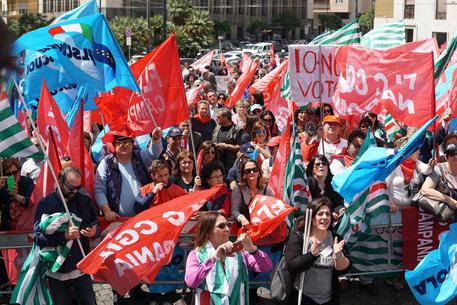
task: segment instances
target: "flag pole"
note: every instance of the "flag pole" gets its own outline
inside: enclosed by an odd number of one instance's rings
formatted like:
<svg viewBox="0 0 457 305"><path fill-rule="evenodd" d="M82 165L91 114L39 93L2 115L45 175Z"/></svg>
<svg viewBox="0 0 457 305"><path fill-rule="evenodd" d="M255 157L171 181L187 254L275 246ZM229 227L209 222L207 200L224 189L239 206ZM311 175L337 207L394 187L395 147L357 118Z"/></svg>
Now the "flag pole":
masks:
<svg viewBox="0 0 457 305"><path fill-rule="evenodd" d="M198 167L196 151L194 139L192 132L192 123L190 115L190 110L189 113L189 123L190 137L192 145L192 149L194 160L195 167L197 176L200 176L200 168Z"/></svg>
<svg viewBox="0 0 457 305"><path fill-rule="evenodd" d="M150 117L152 121L155 126L155 128L159 127L157 123L152 114L152 111L151 111L149 103L147 103L147 101L144 96L141 89L140 88L140 92L139 92L144 104L145 104L147 110Z"/></svg>
<svg viewBox="0 0 457 305"><path fill-rule="evenodd" d="M48 155L47 154L43 143L40 136L38 134L36 137L39 143L41 149L45 157L45 161L48 163L49 169L53 178L56 183L57 195L61 200L65 210L69 217L69 222L71 226L75 226L75 225L71 217L71 214L66 203L63 193L56 174ZM32 127L34 133L38 131L32 119L30 113L26 110L28 110L27 106L24 100L23 101L22 93L15 79L13 80L14 84L18 93L18 97L20 102L23 106L26 111L27 117ZM84 258L86 255L82 246L80 239L75 239Z"/></svg>
<svg viewBox="0 0 457 305"><path fill-rule="evenodd" d="M433 145L432 154L432 158L437 158L437 162L438 161L439 155L439 146L437 143L436 135L437 131L437 126L436 122L437 120L436 119L433 123ZM432 100L431 107L432 118L435 117L436 113L436 108L435 87L435 81L436 80L432 79L432 93L431 91L432 97L431 95ZM434 66L434 61L433 52L431 52L432 56L432 69Z"/></svg>
<svg viewBox="0 0 457 305"><path fill-rule="evenodd" d="M320 57L321 59L321 45L318 45L318 52L319 74L318 72L319 78L319 84L322 84L322 67ZM319 112L321 124L323 121L323 109L322 96L323 92L321 90L323 87L319 87L319 105L320 110ZM325 144L323 136L321 139L322 147L322 155L326 156L325 155Z"/></svg>
<svg viewBox="0 0 457 305"><path fill-rule="evenodd" d="M311 227L312 219L312 210L310 209L306 209L305 212L305 222L304 227L303 242L302 253L303 255L309 252L309 239ZM298 305L301 305L301 303L303 295L303 288L305 271L300 274L299 294L298 297Z"/></svg>

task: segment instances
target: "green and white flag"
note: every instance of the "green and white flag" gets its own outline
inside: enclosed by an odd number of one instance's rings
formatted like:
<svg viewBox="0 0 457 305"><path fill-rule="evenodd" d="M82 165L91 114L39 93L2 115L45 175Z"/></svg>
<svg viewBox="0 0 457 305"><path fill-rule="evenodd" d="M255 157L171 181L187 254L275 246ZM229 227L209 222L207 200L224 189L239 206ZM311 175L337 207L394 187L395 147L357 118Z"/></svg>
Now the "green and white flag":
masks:
<svg viewBox="0 0 457 305"><path fill-rule="evenodd" d="M306 171L301 150L300 139L295 127L293 127L293 141L287 163L284 177L283 200L290 205L300 209L302 212L306 207L310 193L306 175Z"/></svg>
<svg viewBox="0 0 457 305"><path fill-rule="evenodd" d="M310 42L309 41L309 45L316 45L318 44L329 35L333 32L330 31L326 31L322 33L316 37Z"/></svg>
<svg viewBox="0 0 457 305"><path fill-rule="evenodd" d="M53 304L51 296L46 283L46 273L49 271L56 272L64 262L73 244L73 240L69 240L66 244L53 247L46 247L40 249L38 245L33 244L31 251L23 265L15 288L10 301L11 304L32 305L49 305ZM55 213L50 215L43 215L39 225L41 231L48 235L65 232L68 226L68 213ZM81 223L81 219L72 215L75 226L79 227Z"/></svg>
<svg viewBox="0 0 457 305"><path fill-rule="evenodd" d="M399 137L405 136L407 132L406 129L401 127L395 120L390 113L385 116L384 122L385 130L386 130L386 134L389 146L393 146L393 142L397 136L401 136Z"/></svg>
<svg viewBox="0 0 457 305"><path fill-rule="evenodd" d="M315 44L324 45L331 45L329 44L338 45L360 44L360 39L362 35L359 24L357 19L355 19L349 23L336 31L324 37L321 41Z"/></svg>
<svg viewBox="0 0 457 305"><path fill-rule="evenodd" d="M0 157L9 158L7 157L24 158L30 157L39 158L44 158L43 153L33 144L19 124L11 109L6 93L0 93Z"/></svg>
<svg viewBox="0 0 457 305"><path fill-rule="evenodd" d="M450 60L457 48L457 32L456 34L449 44L448 44L446 48L440 55L435 64L434 69L434 75L435 79L438 79L442 73L447 67Z"/></svg>
<svg viewBox="0 0 457 305"><path fill-rule="evenodd" d="M283 81L281 85L280 92L281 97L286 99L290 99L290 73L288 69L285 75L284 76Z"/></svg>
<svg viewBox="0 0 457 305"><path fill-rule="evenodd" d="M367 33L361 38L360 43L363 46L367 48L378 49L386 49L400 45L405 43L405 25L403 20L400 21L389 23L384 24L377 27Z"/></svg>

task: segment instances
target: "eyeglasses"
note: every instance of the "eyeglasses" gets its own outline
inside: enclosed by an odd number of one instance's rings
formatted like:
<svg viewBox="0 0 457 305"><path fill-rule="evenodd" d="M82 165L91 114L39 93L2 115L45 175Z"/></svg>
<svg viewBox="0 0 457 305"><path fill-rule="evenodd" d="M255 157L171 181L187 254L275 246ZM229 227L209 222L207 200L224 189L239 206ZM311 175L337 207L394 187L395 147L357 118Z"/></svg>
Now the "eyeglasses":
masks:
<svg viewBox="0 0 457 305"><path fill-rule="evenodd" d="M259 114L263 111L259 109L255 110L252 112L255 114Z"/></svg>
<svg viewBox="0 0 457 305"><path fill-rule="evenodd" d="M182 161L181 160L180 165L190 165L194 163L191 161Z"/></svg>
<svg viewBox="0 0 457 305"><path fill-rule="evenodd" d="M209 179L222 179L223 177L223 175L222 174L218 174L220 175L210 176Z"/></svg>
<svg viewBox="0 0 457 305"><path fill-rule="evenodd" d="M244 172L244 174L258 173L256 172L258 172L258 168L256 167L252 168L245 168L243 172Z"/></svg>
<svg viewBox="0 0 457 305"><path fill-rule="evenodd" d="M73 185L69 185L65 184L65 185L68 189L71 192L80 190L82 187L82 185L75 186Z"/></svg>
<svg viewBox="0 0 457 305"><path fill-rule="evenodd" d="M326 113L331 113L332 112L331 109L323 109L323 112Z"/></svg>
<svg viewBox="0 0 457 305"><path fill-rule="evenodd" d="M214 150L208 150L210 151L204 151L206 152L203 154L211 155L209 154L214 155L216 154L216 151Z"/></svg>
<svg viewBox="0 0 457 305"><path fill-rule="evenodd" d="M14 176L18 174L19 172L19 170L15 170L13 171L8 171L4 173L6 177L7 176Z"/></svg>
<svg viewBox="0 0 457 305"><path fill-rule="evenodd" d="M230 229L232 225L232 222L227 222L223 223L220 223L215 226L217 228L221 230L224 230L225 228Z"/></svg>
<svg viewBox="0 0 457 305"><path fill-rule="evenodd" d="M259 135L265 134L266 136L267 132L266 130L262 130L260 129L256 131L256 134Z"/></svg>
<svg viewBox="0 0 457 305"><path fill-rule="evenodd" d="M270 119L265 119L264 117L263 121L267 122L271 122L274 120Z"/></svg>
<svg viewBox="0 0 457 305"><path fill-rule="evenodd" d="M329 165L327 163L323 162L318 162L313 164L315 165L313 166L318 167L323 167Z"/></svg>

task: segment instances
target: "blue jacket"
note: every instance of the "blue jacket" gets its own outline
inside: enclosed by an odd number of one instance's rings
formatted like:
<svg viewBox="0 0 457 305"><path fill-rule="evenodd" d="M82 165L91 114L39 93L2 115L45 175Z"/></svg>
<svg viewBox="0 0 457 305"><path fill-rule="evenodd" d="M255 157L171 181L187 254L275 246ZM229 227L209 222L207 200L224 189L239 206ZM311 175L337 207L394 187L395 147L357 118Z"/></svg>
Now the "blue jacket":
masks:
<svg viewBox="0 0 457 305"><path fill-rule="evenodd" d="M42 215L45 214L49 215L54 213L65 212L64 206L58 197L55 191L41 200L38 205L35 215L34 226L34 241L40 248L47 247L52 247L65 244L67 241L64 233L58 233L50 235L41 232L39 225ZM78 192L75 199L67 203L70 213L74 214L82 219L80 228L83 229L97 225L97 234L92 238L96 238L100 233L100 228L94 204L90 198L82 193ZM63 273L67 273L77 269L76 265L83 257L83 256L75 239L70 252L65 261L59 269L58 272ZM85 253L87 255L90 251L89 238L85 237L81 235L80 239Z"/></svg>

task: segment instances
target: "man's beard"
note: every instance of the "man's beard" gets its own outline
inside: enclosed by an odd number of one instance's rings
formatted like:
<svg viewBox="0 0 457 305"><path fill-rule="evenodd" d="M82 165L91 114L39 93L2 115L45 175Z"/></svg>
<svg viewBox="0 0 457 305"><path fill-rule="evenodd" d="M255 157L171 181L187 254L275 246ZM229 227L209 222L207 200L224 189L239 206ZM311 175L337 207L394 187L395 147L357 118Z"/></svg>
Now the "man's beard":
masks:
<svg viewBox="0 0 457 305"><path fill-rule="evenodd" d="M65 193L64 196L68 201L71 201L75 199L76 197L76 193L72 192L68 192L70 193Z"/></svg>

